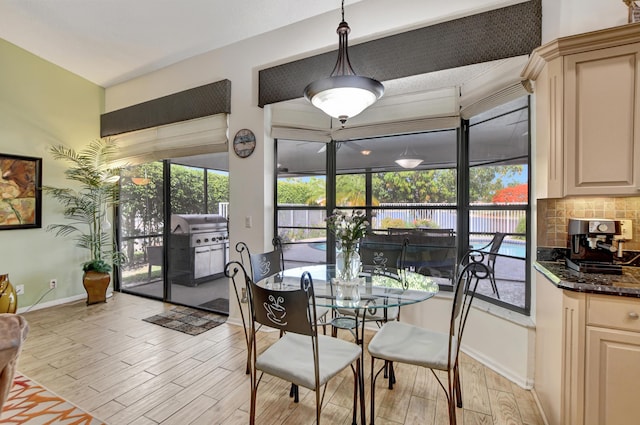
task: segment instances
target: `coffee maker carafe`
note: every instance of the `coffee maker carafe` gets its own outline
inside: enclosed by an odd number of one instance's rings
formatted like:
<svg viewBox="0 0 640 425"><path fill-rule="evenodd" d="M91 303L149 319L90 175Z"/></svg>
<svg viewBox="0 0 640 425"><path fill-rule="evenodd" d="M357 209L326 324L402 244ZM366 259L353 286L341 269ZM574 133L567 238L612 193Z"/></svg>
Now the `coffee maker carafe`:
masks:
<svg viewBox="0 0 640 425"><path fill-rule="evenodd" d="M616 220L600 219L569 219L568 226L568 247L570 252L567 261L567 265L571 268L582 272L613 273L617 274L622 272L621 266L613 264L614 256L617 250L613 242L616 235L620 235L621 231L620 222Z"/></svg>

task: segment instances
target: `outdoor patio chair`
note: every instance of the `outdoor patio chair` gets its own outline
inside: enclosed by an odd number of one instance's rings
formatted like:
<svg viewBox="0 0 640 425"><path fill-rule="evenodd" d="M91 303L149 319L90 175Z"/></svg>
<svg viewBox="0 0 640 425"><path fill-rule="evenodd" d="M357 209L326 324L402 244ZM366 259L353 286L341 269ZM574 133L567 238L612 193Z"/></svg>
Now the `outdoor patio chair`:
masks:
<svg viewBox="0 0 640 425"><path fill-rule="evenodd" d="M496 282L495 273L495 266L496 260L499 255L498 253L506 235L503 233L498 232L493 235L492 240L487 244L481 247L472 250L484 254L486 253L486 260L485 262L490 271L488 278L489 278L492 290L498 299L500 299L500 297Z"/></svg>
<svg viewBox="0 0 640 425"><path fill-rule="evenodd" d="M321 413L327 382L348 367L352 369L354 380L353 411L353 423L356 423L358 396L360 394L361 417L364 424L364 393L358 390L360 380L362 347L354 343L324 335L318 335L314 287L310 273L306 272L301 276L299 289L282 291L258 286L250 280L246 280L248 287L250 314L250 328L252 349L250 423L254 425L256 418L257 390L264 373L304 387L314 391L316 396L316 424L320 424ZM259 324L278 329L284 333L282 337L259 354L256 345L256 331ZM321 395L320 388L324 387Z"/></svg>
<svg viewBox="0 0 640 425"><path fill-rule="evenodd" d="M153 266L163 266L163 246L147 246L146 249L147 253L148 267L148 276L147 280L151 281L152 269Z"/></svg>
<svg viewBox="0 0 640 425"><path fill-rule="evenodd" d="M470 262L461 269L456 279L448 332L439 332L396 321L386 323L371 340L367 348L371 356L371 401L370 424L374 425L375 415L375 382L380 373L389 365L389 389L393 389L395 382L394 364L403 363L428 368L445 392L448 404L449 424L456 424L456 405L462 408L462 395L460 383L459 358L459 351L467 318L479 279L486 278L490 272L489 268L483 263ZM435 370L447 372L447 388L443 383ZM376 360L384 360L385 364L376 372L374 368Z"/></svg>
<svg viewBox="0 0 640 425"><path fill-rule="evenodd" d="M457 257L456 240L456 236L446 229L427 229L430 231L418 231L407 236L408 242L405 266L419 273L435 277L443 277L453 280L455 276L455 269ZM432 232L432 230L438 230L438 232Z"/></svg>

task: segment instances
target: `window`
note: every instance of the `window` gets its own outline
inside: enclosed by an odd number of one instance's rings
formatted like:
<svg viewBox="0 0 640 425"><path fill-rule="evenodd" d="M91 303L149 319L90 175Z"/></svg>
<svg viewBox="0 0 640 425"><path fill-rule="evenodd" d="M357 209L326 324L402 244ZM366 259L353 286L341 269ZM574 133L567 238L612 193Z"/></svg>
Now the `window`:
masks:
<svg viewBox="0 0 640 425"><path fill-rule="evenodd" d="M488 282L481 282L478 288L479 297L492 299L498 303L507 305L523 312L529 309L530 292L528 284L527 234L529 211L529 116L528 97L523 97L473 117L469 123L469 203L468 208L469 246L490 251L489 243L496 232L505 234L493 266L496 283L495 288Z"/></svg>
<svg viewBox="0 0 640 425"><path fill-rule="evenodd" d="M285 264L287 268L313 263L326 262L326 225L325 220L327 207L326 169L327 147L325 143L313 142L278 140L277 147L277 184L276 188L277 204L276 224L277 234L283 240Z"/></svg>
<svg viewBox="0 0 640 425"><path fill-rule="evenodd" d="M427 132L324 143L283 140L276 141L278 172L276 192L277 202L276 228L286 244L285 259L294 260L298 265L333 260L333 237L326 234L324 218L336 208L345 210L360 209L365 211L371 224L371 232L385 234L410 231L421 236L414 245L420 246L409 266L435 277L443 288L451 285L456 261L463 261L468 249L489 249L488 244L496 232L505 234L495 265L497 290L490 284L481 287L481 298L526 314L529 310L528 246L527 242L529 215L529 105L526 96L459 123L461 127ZM436 233L450 238L453 247L443 260L453 260L436 267L428 261L435 251L423 236ZM421 161L415 168L402 168L396 160L405 158Z"/></svg>

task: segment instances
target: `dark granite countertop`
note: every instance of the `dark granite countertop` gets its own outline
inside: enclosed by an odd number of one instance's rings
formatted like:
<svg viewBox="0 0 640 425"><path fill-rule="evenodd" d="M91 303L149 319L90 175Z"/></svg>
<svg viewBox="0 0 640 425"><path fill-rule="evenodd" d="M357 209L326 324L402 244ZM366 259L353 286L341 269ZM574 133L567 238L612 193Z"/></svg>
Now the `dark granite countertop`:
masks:
<svg viewBox="0 0 640 425"><path fill-rule="evenodd" d="M536 261L534 267L555 285L559 288L573 291L594 293L606 295L614 295L640 298L640 267L622 267L622 275L610 274L592 273L578 272L566 266L564 260L558 260L556 261Z"/></svg>

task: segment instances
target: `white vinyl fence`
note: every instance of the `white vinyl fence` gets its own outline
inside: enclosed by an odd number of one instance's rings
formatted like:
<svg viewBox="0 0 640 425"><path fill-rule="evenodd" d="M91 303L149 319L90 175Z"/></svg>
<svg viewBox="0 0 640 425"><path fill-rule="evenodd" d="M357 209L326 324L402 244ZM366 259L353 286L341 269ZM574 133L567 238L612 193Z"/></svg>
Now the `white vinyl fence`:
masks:
<svg viewBox="0 0 640 425"><path fill-rule="evenodd" d="M428 220L430 226L440 228L457 230L457 209L445 209L455 205L440 203L422 203L418 204L412 203L385 203L379 205L382 209L372 209L372 229L380 229L388 227L382 223L404 223L401 225L390 227L409 227L424 226ZM479 211L475 210L470 212L470 233L516 233L517 224L526 218L526 210L487 210ZM278 226L283 227L324 227L325 212L321 210L278 210ZM496 204L472 204L473 208Z"/></svg>

